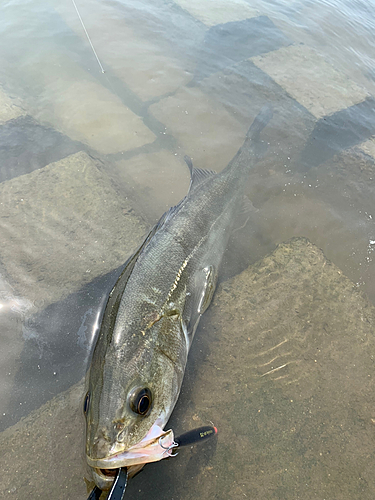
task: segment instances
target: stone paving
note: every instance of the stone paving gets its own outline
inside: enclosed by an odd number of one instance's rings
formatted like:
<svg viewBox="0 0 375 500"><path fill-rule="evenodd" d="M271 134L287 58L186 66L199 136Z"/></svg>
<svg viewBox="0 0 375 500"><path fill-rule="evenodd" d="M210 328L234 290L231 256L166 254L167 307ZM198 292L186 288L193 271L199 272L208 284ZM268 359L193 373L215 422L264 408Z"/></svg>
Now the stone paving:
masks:
<svg viewBox="0 0 375 500"><path fill-rule="evenodd" d="M140 35L137 29L132 28L131 24L124 22L122 18L112 14L116 12L113 6L99 1L82 3L80 7L88 31L94 34L93 42L101 48L100 56L106 69L114 73L141 99L145 101L175 91L189 81L189 75L174 57L168 57L162 47L155 43L153 36L147 37ZM79 37L83 35L82 27L76 14L69 6L59 3L56 8L63 18ZM103 16L107 16L106 30L96 30L95 26L99 26ZM117 34L116 38L111 37L113 33Z"/></svg>
<svg viewBox="0 0 375 500"><path fill-rule="evenodd" d="M360 145L360 147L365 153L373 158L375 158L375 138L373 138L366 141Z"/></svg>
<svg viewBox="0 0 375 500"><path fill-rule="evenodd" d="M42 300L45 305L62 298L84 284L122 264L140 240L145 232L145 226L138 217L131 214L131 208L126 199L122 199L117 196L109 180L97 167L92 159L83 151L28 174L0 184L0 216L2 238L8 242L0 247L0 260L8 263L6 270L8 279L32 301Z"/></svg>
<svg viewBox="0 0 375 500"><path fill-rule="evenodd" d="M149 111L160 121L166 124L167 130L172 131L184 151L191 157L197 166L220 171L225 167L240 147L248 127L242 125L217 101L195 87L182 88L175 94L152 105Z"/></svg>
<svg viewBox="0 0 375 500"><path fill-rule="evenodd" d="M22 106L22 104L20 100L16 98L7 95L0 85L0 125L2 125L9 120L17 118L26 114L26 110Z"/></svg>
<svg viewBox="0 0 375 500"><path fill-rule="evenodd" d="M0 127L0 141L1 159L0 182L7 181L15 177L29 173L36 169L44 167L51 163L78 152L85 148L84 144L73 140L50 126L45 126L33 118L29 115L21 115L16 118L10 119Z"/></svg>
<svg viewBox="0 0 375 500"><path fill-rule="evenodd" d="M253 62L270 76L295 99L318 119L336 112L363 101L369 96L367 92L338 71L324 60L320 55L310 48L303 45L293 45L269 53L265 55L252 58Z"/></svg>
<svg viewBox="0 0 375 500"><path fill-rule="evenodd" d="M35 117L43 123L52 124L55 128L75 141L79 141L84 143L101 154L117 153L117 152L140 147L155 140L155 136L144 124L141 118L127 107L118 96L104 86L84 70L72 62L70 58L61 55L58 59L54 56L50 63L58 64L60 70L59 74L49 72L49 65L38 68L33 67L28 73L28 77L35 81L35 72L38 72L38 78L43 84L43 92L34 99ZM42 102L48 102L47 106L43 107Z"/></svg>
<svg viewBox="0 0 375 500"><path fill-rule="evenodd" d="M172 206L176 205L186 194L188 190L190 182L190 178L189 171L185 163L179 157L167 150L161 150L156 152L136 155L129 159L116 162L116 169L113 174L117 183L129 186L127 190L131 189L136 203L142 206L142 211L147 217L150 220L158 219L162 214Z"/></svg>
<svg viewBox="0 0 375 500"><path fill-rule="evenodd" d="M205 25L210 26L236 21L240 21L258 16L259 12L255 9L251 8L248 3L243 0L236 0L229 2L226 0L210 0L205 2L201 2L198 0L177 0L176 3L181 6L184 10L188 11L191 15L204 23Z"/></svg>

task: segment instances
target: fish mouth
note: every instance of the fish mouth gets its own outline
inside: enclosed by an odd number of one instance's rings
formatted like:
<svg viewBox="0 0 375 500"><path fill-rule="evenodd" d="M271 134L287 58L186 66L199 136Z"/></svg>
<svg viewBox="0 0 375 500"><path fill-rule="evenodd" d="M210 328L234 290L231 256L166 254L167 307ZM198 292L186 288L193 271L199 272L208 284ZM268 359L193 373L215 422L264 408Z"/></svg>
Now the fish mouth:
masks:
<svg viewBox="0 0 375 500"><path fill-rule="evenodd" d="M92 478L97 486L102 490L104 491L109 490L112 486L114 480L117 473L117 469L111 469L113 470L105 469L94 468L92 471Z"/></svg>
<svg viewBox="0 0 375 500"><path fill-rule="evenodd" d="M125 450L116 453L105 458L95 459L87 456L87 462L90 467L100 471L100 475L109 476L110 469L117 469L121 467L126 467L159 461L172 455L173 449L177 445L174 441L174 435L173 430L164 431L159 425L155 423L146 435L140 442Z"/></svg>
<svg viewBox="0 0 375 500"><path fill-rule="evenodd" d="M105 491L110 490L117 475L119 469L104 469L94 468L92 471L92 478L95 483L100 489L100 490ZM127 473L129 479L135 476L139 472L141 471L145 464L138 464L140 465L131 466L127 468Z"/></svg>

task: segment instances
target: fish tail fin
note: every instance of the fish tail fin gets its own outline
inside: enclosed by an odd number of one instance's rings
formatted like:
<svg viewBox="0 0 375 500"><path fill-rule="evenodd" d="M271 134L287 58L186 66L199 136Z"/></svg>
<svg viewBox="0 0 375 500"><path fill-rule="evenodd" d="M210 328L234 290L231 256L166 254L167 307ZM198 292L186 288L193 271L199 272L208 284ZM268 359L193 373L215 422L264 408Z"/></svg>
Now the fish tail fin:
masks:
<svg viewBox="0 0 375 500"><path fill-rule="evenodd" d="M264 105L258 114L249 128L247 133L245 143L248 140L257 140L259 136L261 131L265 128L273 116L273 111L272 107L268 105Z"/></svg>
<svg viewBox="0 0 375 500"><path fill-rule="evenodd" d="M273 117L273 111L271 106L265 104L260 111L249 128L243 144L236 154L224 170L226 171L230 170L234 171L240 169L248 170L262 154L259 154L259 147L260 143L259 138L261 132Z"/></svg>

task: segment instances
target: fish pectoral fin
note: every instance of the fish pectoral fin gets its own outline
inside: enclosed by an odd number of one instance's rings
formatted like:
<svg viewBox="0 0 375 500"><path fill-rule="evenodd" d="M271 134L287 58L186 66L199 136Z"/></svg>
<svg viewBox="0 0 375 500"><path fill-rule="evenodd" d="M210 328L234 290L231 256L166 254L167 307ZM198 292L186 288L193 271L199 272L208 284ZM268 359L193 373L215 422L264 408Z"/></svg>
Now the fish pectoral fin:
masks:
<svg viewBox="0 0 375 500"><path fill-rule="evenodd" d="M190 348L191 340L191 336L192 332L189 324L188 326L187 324L183 318L181 316L181 328L184 335L185 340L187 348L188 349Z"/></svg>
<svg viewBox="0 0 375 500"><path fill-rule="evenodd" d="M214 266L210 265L198 272L196 287L198 294L194 295L193 302L188 301L188 306L184 313L183 317L181 317L181 327L185 337L187 345L189 347L202 315L208 308L212 300L216 288L218 273ZM203 273L203 281L202 279L202 275L198 273Z"/></svg>
<svg viewBox="0 0 375 500"><path fill-rule="evenodd" d="M214 266L211 265L204 268L203 271L205 274L205 279L204 284L198 305L198 313L201 315L206 311L209 306L211 302L216 288L218 273Z"/></svg>

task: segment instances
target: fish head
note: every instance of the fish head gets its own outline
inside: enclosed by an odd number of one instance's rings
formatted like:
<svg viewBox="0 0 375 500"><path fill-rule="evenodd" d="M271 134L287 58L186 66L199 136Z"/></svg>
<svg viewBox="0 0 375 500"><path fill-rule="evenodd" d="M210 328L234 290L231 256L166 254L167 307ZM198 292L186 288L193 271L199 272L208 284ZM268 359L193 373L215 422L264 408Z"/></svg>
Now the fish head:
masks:
<svg viewBox="0 0 375 500"><path fill-rule="evenodd" d="M163 429L175 405L180 391L187 355L186 345L181 340L181 324L178 314L167 314L158 318L152 324L143 322L139 324L137 329L120 336L122 341L117 342L114 333L109 343L99 338L94 353L88 376L88 389L84 403L84 409L86 420L86 456L88 465L94 469L93 479L102 490L105 483L112 484L111 470L121 467L131 467L160 460L170 455L173 442L173 431L164 431Z"/></svg>

